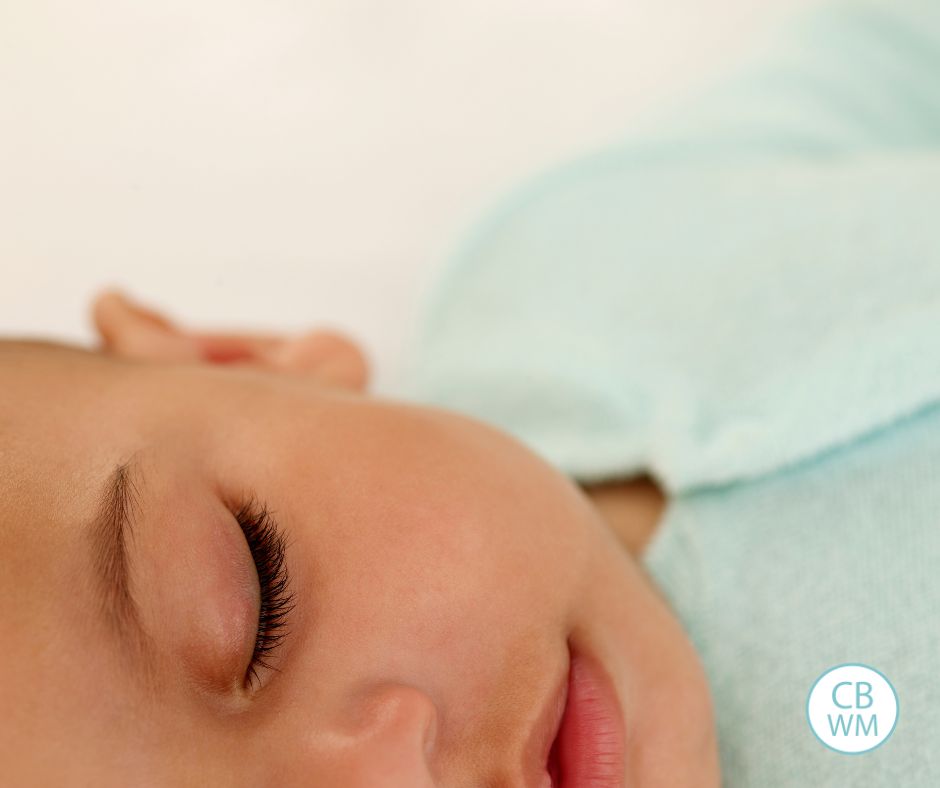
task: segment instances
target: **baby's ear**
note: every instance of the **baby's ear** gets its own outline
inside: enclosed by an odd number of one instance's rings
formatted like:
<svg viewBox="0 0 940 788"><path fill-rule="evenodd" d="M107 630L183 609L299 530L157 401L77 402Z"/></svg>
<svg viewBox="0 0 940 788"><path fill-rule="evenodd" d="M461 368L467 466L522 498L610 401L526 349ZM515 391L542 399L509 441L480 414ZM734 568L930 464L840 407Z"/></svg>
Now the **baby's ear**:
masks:
<svg viewBox="0 0 940 788"><path fill-rule="evenodd" d="M337 332L321 330L294 337L258 334L212 333L185 330L153 310L135 303L115 289L100 294L94 301L92 310L94 323L100 336L102 350L120 356L158 361L203 361L209 363L242 365L309 377L319 383L364 392L369 382L369 366L364 353L352 340Z"/></svg>
<svg viewBox="0 0 940 788"><path fill-rule="evenodd" d="M111 354L133 358L170 361L198 360L199 354L196 345L168 319L155 311L133 302L117 290L108 290L99 294L94 300L92 306L92 318L100 339L100 349Z"/></svg>
<svg viewBox="0 0 940 788"><path fill-rule="evenodd" d="M327 385L363 392L367 389L370 376L369 364L364 352L353 340L337 332L326 330L318 330L293 338L284 338L268 352L271 364L279 370L295 374L308 375Z"/></svg>

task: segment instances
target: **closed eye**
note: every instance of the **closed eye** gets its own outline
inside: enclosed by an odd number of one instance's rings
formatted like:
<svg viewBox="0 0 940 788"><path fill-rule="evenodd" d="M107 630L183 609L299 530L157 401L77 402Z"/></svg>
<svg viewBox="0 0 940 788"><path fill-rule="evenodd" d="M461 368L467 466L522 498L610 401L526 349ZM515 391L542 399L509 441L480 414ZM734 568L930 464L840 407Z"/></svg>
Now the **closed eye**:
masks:
<svg viewBox="0 0 940 788"><path fill-rule="evenodd" d="M239 506L234 515L243 532L255 566L260 590L258 625L252 656L245 677L245 686L250 687L260 686L259 672L263 669L277 670L271 664L271 657L288 633L287 620L295 604L285 560L286 541L281 530L267 507L259 503L252 497Z"/></svg>

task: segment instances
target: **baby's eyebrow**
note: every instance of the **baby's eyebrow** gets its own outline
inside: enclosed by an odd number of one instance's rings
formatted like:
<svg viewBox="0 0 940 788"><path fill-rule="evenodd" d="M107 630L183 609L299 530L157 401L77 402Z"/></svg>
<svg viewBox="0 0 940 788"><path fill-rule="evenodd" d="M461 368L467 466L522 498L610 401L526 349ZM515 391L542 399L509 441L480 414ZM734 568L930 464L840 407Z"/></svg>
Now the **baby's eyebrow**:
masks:
<svg viewBox="0 0 940 788"><path fill-rule="evenodd" d="M118 464L110 475L103 488L97 513L90 527L93 556L103 614L125 642L131 645L139 645L147 640L141 624L138 607L131 591L127 542L132 539L135 516L138 510L139 494L134 478L140 472L136 454L130 460Z"/></svg>

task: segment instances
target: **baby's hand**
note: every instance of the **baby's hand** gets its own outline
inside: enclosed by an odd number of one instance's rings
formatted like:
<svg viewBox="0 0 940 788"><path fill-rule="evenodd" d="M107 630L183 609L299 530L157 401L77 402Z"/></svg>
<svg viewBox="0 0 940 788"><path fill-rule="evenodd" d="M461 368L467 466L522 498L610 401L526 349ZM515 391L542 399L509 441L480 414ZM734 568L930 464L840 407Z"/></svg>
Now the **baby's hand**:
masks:
<svg viewBox="0 0 940 788"><path fill-rule="evenodd" d="M282 335L199 332L183 329L155 311L135 303L118 290L105 290L96 297L92 306L93 320L101 341L99 349L103 352L126 357L156 361L185 361L232 364L294 374L309 375L323 383L364 392L368 384L369 367L364 353L352 340L334 331L322 330L291 338Z"/></svg>

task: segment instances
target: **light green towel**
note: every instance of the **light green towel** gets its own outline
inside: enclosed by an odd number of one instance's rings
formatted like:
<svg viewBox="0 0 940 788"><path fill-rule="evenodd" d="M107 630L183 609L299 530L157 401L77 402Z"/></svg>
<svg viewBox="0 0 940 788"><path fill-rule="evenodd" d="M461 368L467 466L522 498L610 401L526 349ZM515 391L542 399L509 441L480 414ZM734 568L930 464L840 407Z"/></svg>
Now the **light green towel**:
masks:
<svg viewBox="0 0 940 788"><path fill-rule="evenodd" d="M726 786L940 786L940 4L910 2L834 4L795 24L772 57L704 97L652 133L550 171L509 196L468 238L437 280L413 342L406 397L466 412L502 427L581 482L651 471L673 498L646 560L702 654L715 696ZM857 758L828 750L815 739L805 718L805 702L812 683L827 667L850 661L871 664L892 679L900 700L899 726L885 745Z"/></svg>

